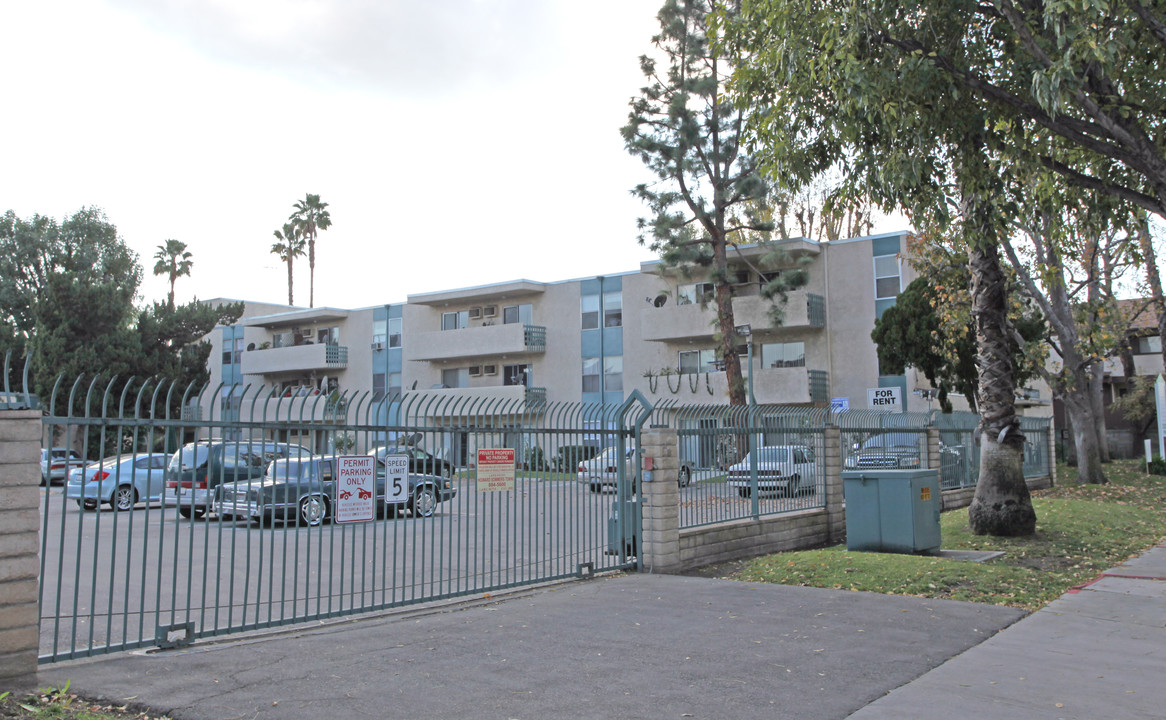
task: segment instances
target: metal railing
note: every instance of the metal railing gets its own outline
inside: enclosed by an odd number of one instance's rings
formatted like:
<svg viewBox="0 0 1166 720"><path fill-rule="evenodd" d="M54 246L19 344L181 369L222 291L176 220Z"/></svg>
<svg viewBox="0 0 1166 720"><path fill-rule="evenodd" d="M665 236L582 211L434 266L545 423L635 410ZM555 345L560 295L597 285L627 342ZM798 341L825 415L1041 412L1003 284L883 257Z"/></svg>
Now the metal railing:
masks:
<svg viewBox="0 0 1166 720"><path fill-rule="evenodd" d="M107 458L101 465L89 465L62 486L47 486L42 497L41 586L42 663L156 644L183 644L196 638L313 620L635 566L634 541L611 544L611 499L580 484L574 468L555 469L551 460L562 446L633 444L638 434L638 402L617 406L489 401L421 394L373 402L369 393L319 399L320 407L288 411L273 387L244 387L237 408L223 414L218 387L199 392L165 383L80 378L53 391L43 423L46 445L72 442L90 461ZM417 490L398 504L380 503L376 519L368 522L310 524L298 515L298 499L288 500L288 516L257 499L256 513L217 514L214 502L229 490L243 497L260 497L261 475L274 459L302 452L328 457L375 452L379 446L407 455ZM513 448L516 468L510 488L489 492L478 486L477 450ZM134 469L132 459L146 452L166 453L168 468ZM638 517L625 517L617 531L630 536L638 532ZM326 518L336 498L318 487ZM201 421L183 412L188 407L201 407ZM620 472L615 488L619 491L631 481ZM294 484L287 493L305 493L303 484Z"/></svg>

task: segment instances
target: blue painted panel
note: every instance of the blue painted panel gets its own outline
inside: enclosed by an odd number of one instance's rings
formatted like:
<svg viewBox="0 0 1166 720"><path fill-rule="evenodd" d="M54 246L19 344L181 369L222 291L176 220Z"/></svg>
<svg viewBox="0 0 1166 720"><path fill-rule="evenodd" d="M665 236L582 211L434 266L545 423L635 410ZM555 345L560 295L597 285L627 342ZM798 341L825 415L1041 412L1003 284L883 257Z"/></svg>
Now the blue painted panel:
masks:
<svg viewBox="0 0 1166 720"><path fill-rule="evenodd" d="M901 250L901 236L874 238L872 241L872 255L876 257L878 256L898 254Z"/></svg>

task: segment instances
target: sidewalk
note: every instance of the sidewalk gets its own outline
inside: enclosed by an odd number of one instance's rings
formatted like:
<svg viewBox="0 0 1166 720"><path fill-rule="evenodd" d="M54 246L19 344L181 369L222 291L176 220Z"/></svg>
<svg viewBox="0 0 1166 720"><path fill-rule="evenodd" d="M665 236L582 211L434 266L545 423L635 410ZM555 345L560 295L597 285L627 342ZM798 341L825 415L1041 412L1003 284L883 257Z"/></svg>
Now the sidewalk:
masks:
<svg viewBox="0 0 1166 720"><path fill-rule="evenodd" d="M855 720L936 718L938 708L947 708L952 716L1019 720L1109 718L1159 718L1166 715L1166 546L1160 545L1111 570L1096 581L1067 594L1004 631L850 716Z"/></svg>
<svg viewBox="0 0 1166 720"><path fill-rule="evenodd" d="M839 718L1161 718L1166 697L1166 546L1159 546L1028 617L1017 609L919 598L660 575L608 576L452 603L251 638L211 642L182 650L128 653L41 668L40 683L61 686L67 679L82 694L149 706L179 719L368 717L373 718Z"/></svg>

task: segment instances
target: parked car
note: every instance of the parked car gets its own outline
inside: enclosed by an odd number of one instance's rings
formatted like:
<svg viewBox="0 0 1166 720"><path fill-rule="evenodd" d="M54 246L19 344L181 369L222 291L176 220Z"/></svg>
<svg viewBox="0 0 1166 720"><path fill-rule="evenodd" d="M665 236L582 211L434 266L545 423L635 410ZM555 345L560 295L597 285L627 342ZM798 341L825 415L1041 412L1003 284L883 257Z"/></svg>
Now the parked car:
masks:
<svg viewBox="0 0 1166 720"><path fill-rule="evenodd" d="M216 488L213 506L215 513L223 519L245 518L262 523L266 521L295 519L300 525L317 526L331 517L335 488L334 457L302 457L273 460L262 478L222 483ZM409 486L405 499L388 507L385 503L385 474L382 469L376 476L376 501L379 512L394 513L409 510L414 516L427 517L433 515L439 503L453 498L457 494L451 480L430 475L408 474Z"/></svg>
<svg viewBox="0 0 1166 720"><path fill-rule="evenodd" d="M849 454L844 463L845 469L866 469L870 468L899 469L915 469L921 466L920 442L925 441L925 436L917 433L891 432L875 435L856 445L853 452Z"/></svg>
<svg viewBox="0 0 1166 720"><path fill-rule="evenodd" d="M579 482L589 484L591 492L600 492L609 487L615 489L618 477L617 448L609 447L601 451L597 456L578 462L577 473ZM629 477L636 477L638 468L638 462L634 446L630 445L625 448L625 474ZM692 465L683 459L678 470L677 479L678 487L686 487L691 483L693 474Z"/></svg>
<svg viewBox="0 0 1166 720"><path fill-rule="evenodd" d="M437 457L423 449L415 447L407 447L387 448L382 446L374 449L367 454L377 457L378 466L383 467L385 454L403 454L409 457L409 472L424 475L433 475L445 478L452 477L454 466L448 461Z"/></svg>
<svg viewBox="0 0 1166 720"><path fill-rule="evenodd" d="M166 471L166 504L178 504L179 512L184 518L201 517L207 512L214 497L214 490L220 483L262 478L271 460L292 457L309 457L311 453L301 446L278 442L257 440L239 440L235 441L209 440L187 444L173 454Z"/></svg>
<svg viewBox="0 0 1166 720"><path fill-rule="evenodd" d="M42 448L40 462L41 467L42 485L46 485L55 482L64 483L69 473L72 469L85 465L85 461L78 452L69 448L55 448Z"/></svg>
<svg viewBox="0 0 1166 720"><path fill-rule="evenodd" d="M164 495L166 469L170 455L162 453L140 453L133 455L112 456L71 471L65 488L65 497L76 501L79 506L85 509L95 509L102 503L108 503L112 509L120 511L131 510L139 501L160 502Z"/></svg>
<svg viewBox="0 0 1166 720"><path fill-rule="evenodd" d="M736 489L740 497L747 498L752 494L752 478L754 458L756 458L757 488L759 494L783 494L789 498L803 492L815 493L816 466L812 450L803 445L786 445L782 446L764 446L751 451L740 461L728 468L727 485Z"/></svg>

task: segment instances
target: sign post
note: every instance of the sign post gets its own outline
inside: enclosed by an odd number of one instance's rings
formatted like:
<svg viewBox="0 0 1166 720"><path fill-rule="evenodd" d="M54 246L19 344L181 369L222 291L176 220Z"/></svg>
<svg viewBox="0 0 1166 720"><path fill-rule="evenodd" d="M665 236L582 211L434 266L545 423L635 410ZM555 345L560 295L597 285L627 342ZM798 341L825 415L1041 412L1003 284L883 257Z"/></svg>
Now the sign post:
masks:
<svg viewBox="0 0 1166 720"><path fill-rule="evenodd" d="M477 492L494 492L513 491L515 486L515 451L513 448L477 449Z"/></svg>
<svg viewBox="0 0 1166 720"><path fill-rule="evenodd" d="M338 523L372 521L375 517L375 457L368 455L360 456L338 456L334 496L335 509L333 515L334 521Z"/></svg>
<svg viewBox="0 0 1166 720"><path fill-rule="evenodd" d="M1157 417L1158 439L1158 445L1159 457L1166 458L1166 417L1166 381L1162 374L1158 374L1155 384L1155 401Z"/></svg>

